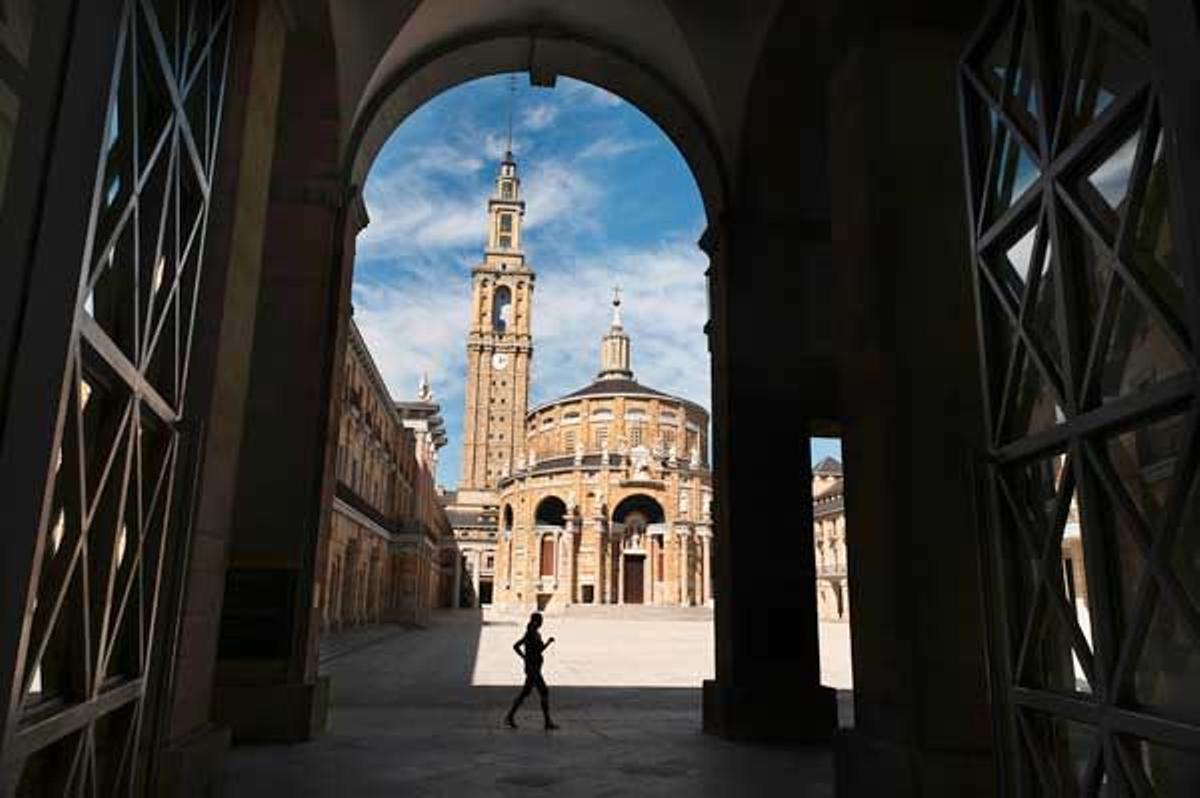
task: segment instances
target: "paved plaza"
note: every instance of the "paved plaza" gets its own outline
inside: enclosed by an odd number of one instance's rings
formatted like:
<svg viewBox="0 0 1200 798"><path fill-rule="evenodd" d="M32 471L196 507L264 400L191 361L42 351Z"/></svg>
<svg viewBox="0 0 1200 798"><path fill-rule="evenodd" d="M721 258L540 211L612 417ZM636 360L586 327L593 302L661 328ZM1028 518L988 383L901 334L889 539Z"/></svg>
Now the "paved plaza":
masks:
<svg viewBox="0 0 1200 798"><path fill-rule="evenodd" d="M501 720L523 676L511 646L523 633L523 619L490 612L452 611L438 613L427 630L386 629L330 639L322 648L323 669L333 679L329 732L314 742L292 746L236 747L227 764L225 789L228 796L286 795L292 798L332 795L376 796L527 795L579 796L778 795L781 785L806 784L806 796L832 796L832 764L829 750L737 744L700 734L700 681L712 676L713 642L711 614L677 609L674 614L625 612L619 615L548 616L542 635L557 639L547 653L545 673L552 690L552 709L561 729L549 734L541 730L536 696L526 703L515 731L502 728ZM846 636L846 626L826 624L821 627L827 654L825 683L839 687L849 685L848 653L829 656Z"/></svg>

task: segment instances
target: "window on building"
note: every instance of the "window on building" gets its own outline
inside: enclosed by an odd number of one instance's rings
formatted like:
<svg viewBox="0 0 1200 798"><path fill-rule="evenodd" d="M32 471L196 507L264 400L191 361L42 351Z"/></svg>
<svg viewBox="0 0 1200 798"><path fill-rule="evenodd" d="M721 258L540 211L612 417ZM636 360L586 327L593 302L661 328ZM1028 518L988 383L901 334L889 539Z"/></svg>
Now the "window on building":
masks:
<svg viewBox="0 0 1200 798"><path fill-rule="evenodd" d="M642 428L640 424L633 424L630 428L629 438L631 446L638 446L642 444Z"/></svg>
<svg viewBox="0 0 1200 798"><path fill-rule="evenodd" d="M581 585L581 601L585 604L590 604L594 603L595 595L595 589L593 584Z"/></svg>
<svg viewBox="0 0 1200 798"><path fill-rule="evenodd" d="M541 548L541 553L540 574L544 577L553 576L555 573L555 542L553 536L547 535L542 537Z"/></svg>
<svg viewBox="0 0 1200 798"><path fill-rule="evenodd" d="M564 435L564 449L569 452L573 452L576 445L576 435L574 431L567 431Z"/></svg>
<svg viewBox="0 0 1200 798"><path fill-rule="evenodd" d="M501 196L503 199L510 200L514 198L514 187L512 181L504 181L501 185Z"/></svg>
<svg viewBox="0 0 1200 798"><path fill-rule="evenodd" d="M502 214L500 217L500 228L501 232L509 233L512 232L512 214Z"/></svg>
<svg viewBox="0 0 1200 798"><path fill-rule="evenodd" d="M663 442L664 447L668 449L675 444L675 432L672 430L664 430L662 434Z"/></svg>
<svg viewBox="0 0 1200 798"><path fill-rule="evenodd" d="M606 445L608 441L608 427L600 427L595 430L595 446L599 449L603 449Z"/></svg>
<svg viewBox="0 0 1200 798"><path fill-rule="evenodd" d="M512 244L512 240L511 235L499 235L499 249L510 249Z"/></svg>
<svg viewBox="0 0 1200 798"><path fill-rule="evenodd" d="M494 568L494 564L495 558L494 554L490 553L486 555L485 562L485 567L489 569Z"/></svg>

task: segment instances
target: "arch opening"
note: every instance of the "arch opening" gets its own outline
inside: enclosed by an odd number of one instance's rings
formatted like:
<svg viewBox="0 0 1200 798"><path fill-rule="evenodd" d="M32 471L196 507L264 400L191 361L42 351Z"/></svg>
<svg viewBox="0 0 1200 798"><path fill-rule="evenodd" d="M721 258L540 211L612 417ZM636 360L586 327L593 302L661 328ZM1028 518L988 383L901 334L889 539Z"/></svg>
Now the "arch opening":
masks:
<svg viewBox="0 0 1200 798"><path fill-rule="evenodd" d="M665 523L666 515L662 505L654 498L645 494L633 494L622 499L613 510L612 519L615 523L628 524L628 522L640 520L647 526L654 524Z"/></svg>
<svg viewBox="0 0 1200 798"><path fill-rule="evenodd" d="M557 526L561 527L565 525L567 512L566 503L560 498L556 496L547 496L539 502L535 510L535 521L537 525Z"/></svg>

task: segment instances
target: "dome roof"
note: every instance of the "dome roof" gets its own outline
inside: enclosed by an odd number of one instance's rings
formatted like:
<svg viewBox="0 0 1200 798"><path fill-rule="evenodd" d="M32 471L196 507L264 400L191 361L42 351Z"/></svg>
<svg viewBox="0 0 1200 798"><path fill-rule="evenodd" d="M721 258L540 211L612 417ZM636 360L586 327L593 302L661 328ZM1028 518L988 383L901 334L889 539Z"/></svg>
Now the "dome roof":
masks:
<svg viewBox="0 0 1200 798"><path fill-rule="evenodd" d="M565 399L604 394L621 394L669 397L669 394L642 385L633 379L621 378L607 378L597 380L586 386L563 397Z"/></svg>
<svg viewBox="0 0 1200 798"><path fill-rule="evenodd" d="M603 396L636 396L663 399L683 405L701 412L707 417L707 410L696 402L643 385L635 380L624 378L600 378L577 390L545 402L529 410L527 415L531 416L544 409L575 400Z"/></svg>

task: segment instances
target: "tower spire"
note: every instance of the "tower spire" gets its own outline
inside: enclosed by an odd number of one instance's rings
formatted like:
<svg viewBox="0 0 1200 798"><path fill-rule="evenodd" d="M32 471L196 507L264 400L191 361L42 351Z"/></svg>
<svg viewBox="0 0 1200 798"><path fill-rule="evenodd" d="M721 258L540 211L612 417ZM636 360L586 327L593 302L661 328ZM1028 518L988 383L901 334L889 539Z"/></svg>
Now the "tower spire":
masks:
<svg viewBox="0 0 1200 798"><path fill-rule="evenodd" d="M621 300L620 297L621 288L619 284L614 286L613 291L613 297L612 304L613 308L612 317L612 328L622 328L622 323L620 313Z"/></svg>
<svg viewBox="0 0 1200 798"><path fill-rule="evenodd" d="M506 160L512 160L512 145L513 115L514 109L517 78L515 72L510 75L509 97L507 119L507 135Z"/></svg>

